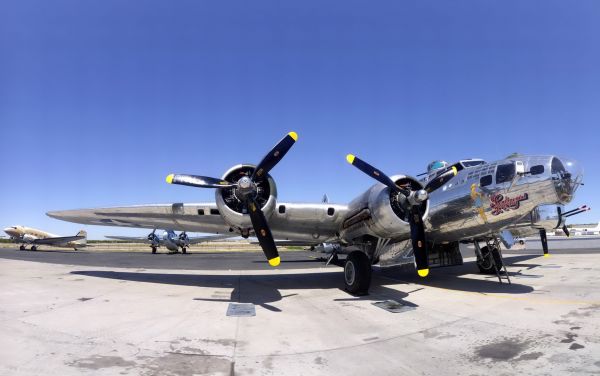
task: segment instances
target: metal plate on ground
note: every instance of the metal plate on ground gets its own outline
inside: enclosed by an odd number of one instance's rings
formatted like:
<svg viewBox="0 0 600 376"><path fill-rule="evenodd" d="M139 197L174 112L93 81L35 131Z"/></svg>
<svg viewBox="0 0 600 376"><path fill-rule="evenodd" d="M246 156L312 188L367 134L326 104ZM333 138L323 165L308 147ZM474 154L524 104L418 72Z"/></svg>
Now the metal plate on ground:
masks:
<svg viewBox="0 0 600 376"><path fill-rule="evenodd" d="M255 310L255 305L251 303L230 303L227 310L227 316L236 317L251 317L256 315Z"/></svg>
<svg viewBox="0 0 600 376"><path fill-rule="evenodd" d="M394 300L386 300L384 301L371 303L375 306L383 309L390 312L395 313L399 313L417 309L416 308L416 307L408 305L404 303L398 302Z"/></svg>

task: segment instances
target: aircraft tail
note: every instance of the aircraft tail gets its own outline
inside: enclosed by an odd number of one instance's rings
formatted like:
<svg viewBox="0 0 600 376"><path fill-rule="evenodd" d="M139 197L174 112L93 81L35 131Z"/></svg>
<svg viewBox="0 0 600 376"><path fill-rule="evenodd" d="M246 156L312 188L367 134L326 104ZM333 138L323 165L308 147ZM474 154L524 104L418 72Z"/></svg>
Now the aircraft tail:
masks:
<svg viewBox="0 0 600 376"><path fill-rule="evenodd" d="M75 235L78 236L83 236L84 238L82 239L77 241L78 244L85 245L87 244L87 233L85 230L81 230Z"/></svg>

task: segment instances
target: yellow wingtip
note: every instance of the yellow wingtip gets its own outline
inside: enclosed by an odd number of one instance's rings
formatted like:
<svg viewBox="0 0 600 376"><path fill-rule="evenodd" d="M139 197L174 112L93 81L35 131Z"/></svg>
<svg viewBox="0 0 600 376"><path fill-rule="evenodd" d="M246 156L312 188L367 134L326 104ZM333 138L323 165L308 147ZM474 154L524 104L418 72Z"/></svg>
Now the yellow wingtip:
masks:
<svg viewBox="0 0 600 376"><path fill-rule="evenodd" d="M349 154L346 157L346 161L347 159L348 163L353 164L354 160L355 160L355 156L353 154Z"/></svg>
<svg viewBox="0 0 600 376"><path fill-rule="evenodd" d="M288 135L295 141L299 140L298 139L298 137L297 133L292 131L293 132L289 132Z"/></svg>
<svg viewBox="0 0 600 376"><path fill-rule="evenodd" d="M429 272L429 269L420 269L419 271L418 269L418 274L420 277L424 277L428 276Z"/></svg>
<svg viewBox="0 0 600 376"><path fill-rule="evenodd" d="M281 260L279 256L276 257L268 260L269 265L273 267L275 267L279 265Z"/></svg>
<svg viewBox="0 0 600 376"><path fill-rule="evenodd" d="M544 254L544 257L550 257L550 255L551 254L548 253Z"/></svg>
<svg viewBox="0 0 600 376"><path fill-rule="evenodd" d="M166 178L166 182L170 184L172 184L173 178L174 178L174 174L169 174Z"/></svg>

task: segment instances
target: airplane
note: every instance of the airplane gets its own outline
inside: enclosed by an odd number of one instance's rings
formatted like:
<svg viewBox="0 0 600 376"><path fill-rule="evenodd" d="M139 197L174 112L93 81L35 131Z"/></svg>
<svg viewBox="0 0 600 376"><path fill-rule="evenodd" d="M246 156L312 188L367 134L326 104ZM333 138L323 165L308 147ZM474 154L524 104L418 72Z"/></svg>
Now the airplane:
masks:
<svg viewBox="0 0 600 376"><path fill-rule="evenodd" d="M87 233L83 230L79 231L76 236L72 236L62 237L40 230L23 226L18 225L4 228L4 231L14 243L21 243L20 248L21 251L26 250L26 245L31 245L31 250L36 251L40 245L48 245L62 247L72 248L76 250L87 246Z"/></svg>
<svg viewBox="0 0 600 376"><path fill-rule="evenodd" d="M337 252L346 255L344 266L344 283L347 291L356 295L368 294L373 264L384 267L414 263L419 276L427 277L430 268L443 267L463 264L458 243L474 243L479 271L497 274L500 281L503 264L500 241L509 246L515 241L510 229L519 229L519 221L527 217L526 224L530 229L551 229L564 223L563 206L571 202L578 187L582 184L583 172L576 162L554 156L514 156L493 162L478 159L458 161L452 164L431 164L426 181L404 174L389 176L352 154L347 154L346 161L377 182L348 204L314 203L291 203L278 201L277 187L270 171L277 165L298 139L296 132L290 132L257 164L239 164L228 169L221 178L182 174L171 174L166 177L167 183L194 187L215 189L215 203L181 203L54 211L46 213L51 217L72 222L96 225L153 228L159 227L218 234L231 233L245 237L256 236L270 265L278 266L281 260L274 239L305 242L338 244ZM532 216L533 211L544 216Z"/></svg>
<svg viewBox="0 0 600 376"><path fill-rule="evenodd" d="M187 254L187 249L190 245L205 242L220 240L232 237L231 235L210 236L194 237L190 238L185 231L181 232L178 236L173 230L165 230L162 234L162 238L155 234L156 230L155 228L148 236L144 237L112 236L106 236L106 238L133 242L138 243L149 243L153 254L156 254L158 247L165 246L170 251L174 253L178 253L180 247L183 254Z"/></svg>
<svg viewBox="0 0 600 376"><path fill-rule="evenodd" d="M594 227L574 227L570 228L570 231L574 233L576 235L600 235L600 222Z"/></svg>

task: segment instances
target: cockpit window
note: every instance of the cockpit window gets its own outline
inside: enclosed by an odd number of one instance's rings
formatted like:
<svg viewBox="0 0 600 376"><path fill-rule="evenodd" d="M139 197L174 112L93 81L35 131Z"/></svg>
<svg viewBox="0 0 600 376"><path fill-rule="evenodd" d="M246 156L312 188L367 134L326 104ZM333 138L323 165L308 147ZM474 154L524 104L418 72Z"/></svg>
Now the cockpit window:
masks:
<svg viewBox="0 0 600 376"><path fill-rule="evenodd" d="M477 160L479 161L463 161L461 162L464 167L467 168L476 166L480 165L485 164L485 162L481 160Z"/></svg>
<svg viewBox="0 0 600 376"><path fill-rule="evenodd" d="M491 184L492 184L492 175L486 175L480 178L480 186L483 187L487 186Z"/></svg>
<svg viewBox="0 0 600 376"><path fill-rule="evenodd" d="M496 176L496 184L498 184L511 181L515 176L515 164L511 163L509 164L504 164L500 165L497 167Z"/></svg>

